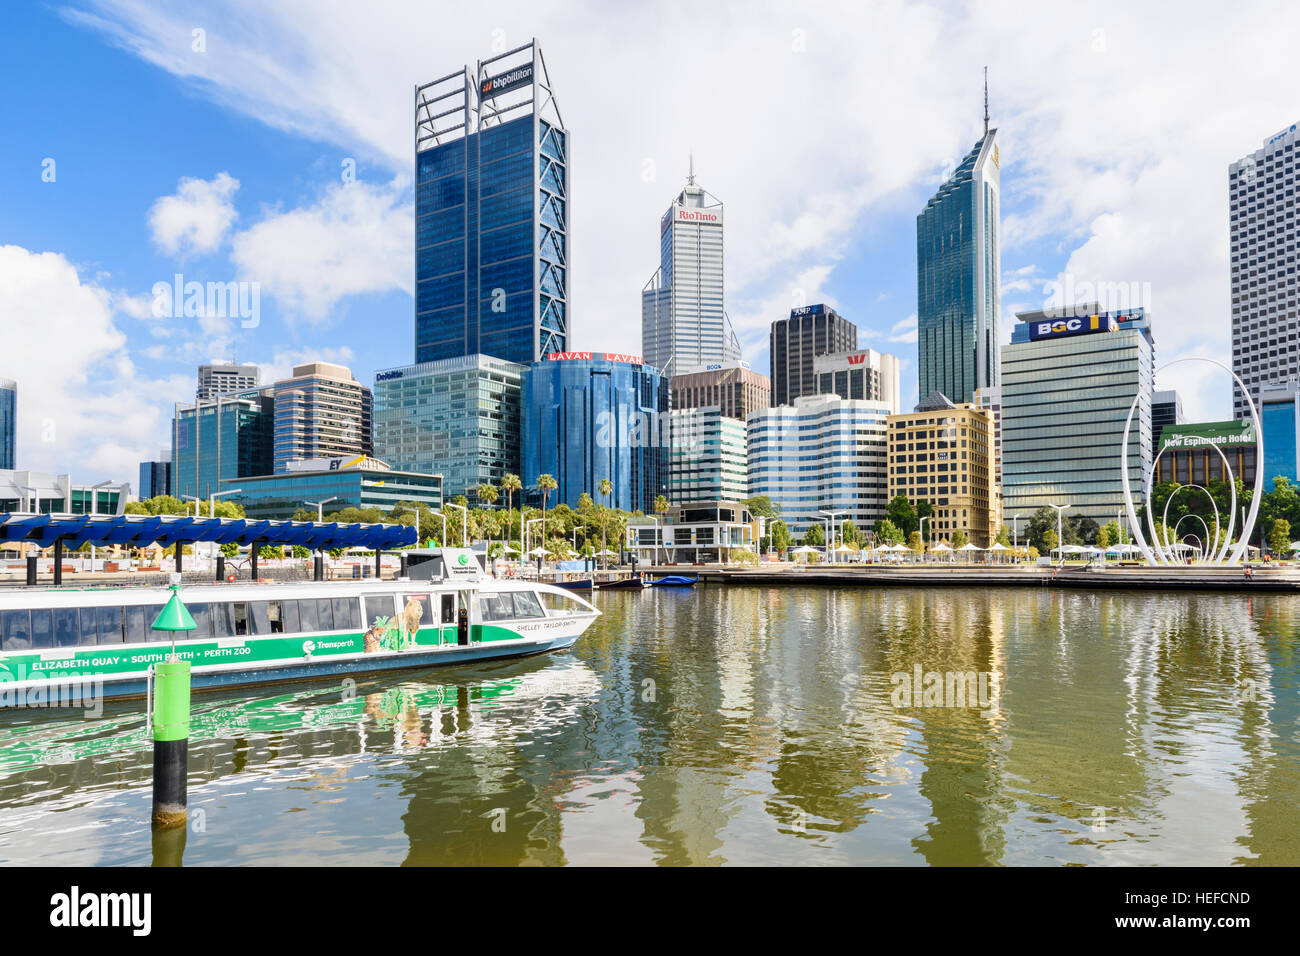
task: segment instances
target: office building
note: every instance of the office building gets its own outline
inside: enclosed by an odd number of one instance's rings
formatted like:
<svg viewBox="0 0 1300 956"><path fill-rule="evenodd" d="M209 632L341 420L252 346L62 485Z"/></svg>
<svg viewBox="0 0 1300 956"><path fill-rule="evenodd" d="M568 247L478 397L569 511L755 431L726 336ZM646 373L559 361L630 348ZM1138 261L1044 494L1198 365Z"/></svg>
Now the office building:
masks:
<svg viewBox="0 0 1300 956"><path fill-rule="evenodd" d="M822 511L837 511L836 522L852 520L860 531L871 530L884 513L888 502L887 437L888 405L882 402L843 399L826 394L796 397L793 405L779 405L752 413L746 421L750 495L767 495L779 510L781 518L795 535L802 536L814 524L823 523Z"/></svg>
<svg viewBox="0 0 1300 956"><path fill-rule="evenodd" d="M39 472L0 469L0 513L83 514L118 515L125 513L125 505L132 495L130 483L108 481L96 484L74 483L68 474L59 475Z"/></svg>
<svg viewBox="0 0 1300 956"><path fill-rule="evenodd" d="M1183 424L1185 420L1180 396L1176 390L1159 390L1152 395L1152 439L1153 455L1160 450L1162 434L1165 427Z"/></svg>
<svg viewBox="0 0 1300 956"><path fill-rule="evenodd" d="M273 470L273 429L275 406L273 389L267 388L213 397L211 401L177 405L172 423L171 476L171 494L183 500L188 496L205 498L224 490L223 480L268 474Z"/></svg>
<svg viewBox="0 0 1300 956"><path fill-rule="evenodd" d="M842 398L883 402L891 408L892 413L901 412L900 377L900 363L896 356L868 350L815 356L813 362L817 394L835 394Z"/></svg>
<svg viewBox="0 0 1300 956"><path fill-rule="evenodd" d="M723 415L744 421L751 411L769 406L771 395L770 379L739 363L692 373L673 376L670 381L671 405L672 409L686 409L711 406L717 406Z"/></svg>
<svg viewBox="0 0 1300 956"><path fill-rule="evenodd" d="M910 413L891 415L888 423L889 499L904 495L913 506L924 500L935 509L925 526L925 537L928 543L952 542L955 532L962 531L970 543L982 548L990 547L997 532L993 461L994 424L991 413L972 404L955 405L935 393Z"/></svg>
<svg viewBox="0 0 1300 956"><path fill-rule="evenodd" d="M217 363L198 366L196 394L196 402L208 402L217 396L239 391L245 391L258 388L261 383L261 371L259 366L250 364Z"/></svg>
<svg viewBox="0 0 1300 956"><path fill-rule="evenodd" d="M170 450L163 449L158 460L140 462L139 475L138 494L142 500L164 495L171 495L171 471Z"/></svg>
<svg viewBox="0 0 1300 956"><path fill-rule="evenodd" d="M1294 485L1297 481L1297 449L1300 445L1300 411L1296 408L1300 393L1300 381L1294 378L1282 383L1272 384L1262 387L1259 394L1259 412L1263 433L1264 489L1271 492L1274 477L1286 476Z"/></svg>
<svg viewBox="0 0 1300 956"><path fill-rule="evenodd" d="M697 408L673 409L669 412L671 439L667 499L674 503L710 501L738 501L748 496L746 421L725 415L717 405Z"/></svg>
<svg viewBox="0 0 1300 956"><path fill-rule="evenodd" d="M17 424L16 418L17 400L17 384L14 380L0 379L0 470L10 470L15 468Z"/></svg>
<svg viewBox="0 0 1300 956"><path fill-rule="evenodd" d="M600 480L609 479L614 487L607 504L615 508L652 512L655 497L666 492L669 433L667 384L660 371L643 363L640 357L607 353L572 352L551 354L547 360L527 366L522 377L522 478L528 500L540 504L539 475L550 474L559 485L548 497L548 505L563 503L575 508L583 492L597 498Z"/></svg>
<svg viewBox="0 0 1300 956"><path fill-rule="evenodd" d="M992 386L985 388L977 389L973 404L991 415L994 427L993 452L993 471L994 477L992 489L993 529L1000 529L1004 522L1002 491L1002 437L1001 386Z"/></svg>
<svg viewBox="0 0 1300 956"><path fill-rule="evenodd" d="M642 291L643 357L648 364L674 376L740 361L740 345L726 315L724 305L724 207L721 201L696 184L692 164L686 185L660 219L660 265Z"/></svg>
<svg viewBox="0 0 1300 956"><path fill-rule="evenodd" d="M816 356L857 351L857 327L823 303L792 309L789 318L773 322L770 333L771 405L790 405L800 396L818 394L818 381L814 365Z"/></svg>
<svg viewBox="0 0 1300 956"><path fill-rule="evenodd" d="M504 474L520 474L520 391L523 366L484 355L473 355L378 371L375 376L375 455L396 469L425 474L442 473L442 487L451 498L462 495L477 503L477 488L484 483L499 487Z"/></svg>
<svg viewBox="0 0 1300 956"><path fill-rule="evenodd" d="M282 471L292 459L369 456L373 449L373 402L371 390L357 382L346 367L324 362L315 362L294 366L292 377L274 384L274 435L273 462L275 471Z"/></svg>
<svg viewBox="0 0 1300 956"><path fill-rule="evenodd" d="M366 457L354 458L341 457L329 459L306 459L289 462L285 470L272 474L227 479L223 484L240 490L229 499L243 506L246 517L258 519L290 519L300 510L311 512L314 521L319 504L333 498L322 506L325 517L347 508L367 509L376 508L387 514L400 504L425 505L434 510L442 508L442 476L435 474L413 473L395 470L381 460Z"/></svg>
<svg viewBox="0 0 1300 956"><path fill-rule="evenodd" d="M1115 519L1124 506L1121 482L1121 441L1129 409L1137 398L1125 454L1129 485L1135 501L1140 499L1151 463L1151 406L1154 351L1149 320L1145 313L1126 313L1123 321L1114 313L1097 313L1089 306L1065 311L1021 313L1010 344L1002 349L1002 502L1004 515L1028 515L1046 505L1069 505L1069 516L1089 517L1100 525Z"/></svg>
<svg viewBox="0 0 1300 956"><path fill-rule="evenodd" d="M999 247L1000 159L995 129L989 129L986 105L985 134L917 216L918 318L918 379L920 396L939 392L958 404L973 402L975 390L998 385L1000 251Z"/></svg>
<svg viewBox="0 0 1300 956"><path fill-rule="evenodd" d="M1232 368L1249 390L1258 409L1261 388L1300 376L1300 288L1297 284L1296 262L1300 225L1297 221L1295 193L1300 154L1296 123L1264 140L1263 146L1228 167ZM1244 420L1250 416L1243 394L1233 382L1233 417Z"/></svg>
<svg viewBox="0 0 1300 956"><path fill-rule="evenodd" d="M1204 423L1167 425L1163 431L1161 444L1154 462L1153 484L1176 482L1181 485L1195 484L1207 488L1210 483L1226 480L1224 465L1225 457L1232 477L1241 479L1247 488L1252 488L1256 475L1257 446L1253 421L1227 421ZM1271 476L1265 474L1265 491L1272 490ZM1223 514L1222 519L1226 526L1228 516Z"/></svg>
<svg viewBox="0 0 1300 956"><path fill-rule="evenodd" d="M756 551L758 525L749 510L732 500L704 501L672 506L665 515L653 517L634 517L629 520L626 548L639 562L649 564L668 562L685 563L727 562L734 550Z"/></svg>
<svg viewBox="0 0 1300 956"><path fill-rule="evenodd" d="M415 89L415 241L416 247L415 364L485 353L523 365L568 348L568 305L569 141L540 46L534 41L459 70Z"/></svg>

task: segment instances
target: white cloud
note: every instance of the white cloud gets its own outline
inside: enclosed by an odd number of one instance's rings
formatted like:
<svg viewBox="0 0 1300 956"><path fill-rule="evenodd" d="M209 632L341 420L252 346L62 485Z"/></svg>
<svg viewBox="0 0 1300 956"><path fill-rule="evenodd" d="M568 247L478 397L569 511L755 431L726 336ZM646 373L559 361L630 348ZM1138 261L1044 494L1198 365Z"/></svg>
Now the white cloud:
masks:
<svg viewBox="0 0 1300 956"><path fill-rule="evenodd" d="M1167 355L1193 348L1221 354L1227 347L1226 165L1295 119L1300 64L1291 48L1300 26L1300 5L1281 2L1242 5L1229 16L1209 1L1182 5L1176 26L1159 5L913 3L889 0L858 4L757 2L705 5L501 4L440 8L435 18L422 1L376 6L359 19L345 0L258 5L227 0L196 10L177 0L90 0L98 14L70 14L144 59L188 80L218 103L409 174L411 166L410 89L492 50L525 42L528 35L493 32L522 23L543 42L559 102L573 135L572 331L579 347L639 351L639 290L658 262L658 218L680 186L692 150L700 182L727 203L727 295L749 338L785 311L791 277L815 265L836 264L854 235L871 228L874 213L933 189L936 171L967 153L981 132L980 65L989 64L991 110L1001 140L1004 261L1039 244L1069 258L1068 271L1091 280L1151 282L1158 348ZM282 265L287 295L299 295L304 312L328 308L299 267ZM192 52L189 32L200 22L209 28L207 52ZM318 261L370 271L329 250ZM892 240L909 256L916 237L909 228ZM345 282L343 288L392 285L381 279ZM1011 279L1018 300L1035 298Z"/></svg>
<svg viewBox="0 0 1300 956"><path fill-rule="evenodd" d="M33 471L71 472L75 481L110 478L136 483L138 461L155 457L159 449L153 436L167 433L164 424L172 401L183 398L186 385L192 393L193 377L179 376L160 381L141 379L126 352L126 337L114 322L113 294L91 282L82 281L74 267L59 253L34 253L16 245L0 246L0 327L6 330L5 348L0 355L0 375L19 382L17 466Z"/></svg>
<svg viewBox="0 0 1300 956"><path fill-rule="evenodd" d="M914 313L895 323L890 330L889 343L916 343L918 338L918 315Z"/></svg>
<svg viewBox="0 0 1300 956"><path fill-rule="evenodd" d="M398 290L412 292L414 219L406 190L400 178L382 187L362 182L340 183L330 186L316 203L286 212L272 211L260 222L233 236L231 257L243 280L259 282L263 292L274 296L291 317L315 321L326 320L342 300L351 295Z"/></svg>
<svg viewBox="0 0 1300 956"><path fill-rule="evenodd" d="M150 208L148 219L154 243L163 252L174 255L202 254L214 252L218 249L238 215L231 200L241 184L226 172L220 172L212 180L181 178L175 194L161 197Z"/></svg>

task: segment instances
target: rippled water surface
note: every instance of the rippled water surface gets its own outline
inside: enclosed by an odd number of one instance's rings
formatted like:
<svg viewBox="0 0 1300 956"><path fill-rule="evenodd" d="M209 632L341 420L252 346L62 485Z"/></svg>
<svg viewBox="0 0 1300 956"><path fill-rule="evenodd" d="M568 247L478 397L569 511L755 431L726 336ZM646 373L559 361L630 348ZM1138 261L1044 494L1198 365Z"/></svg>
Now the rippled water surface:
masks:
<svg viewBox="0 0 1300 956"><path fill-rule="evenodd" d="M852 863L867 864L1300 864L1300 692L1296 598L1037 591L708 588L596 594L605 614L569 653L500 664L438 670L359 684L354 697L333 684L294 685L237 695L195 695L189 784L192 825L183 837L152 841L149 827L151 749L139 701L109 706L98 720L54 713L0 714L0 863L145 864L182 857L186 864ZM987 675L970 699L901 699L901 690L931 674Z"/></svg>

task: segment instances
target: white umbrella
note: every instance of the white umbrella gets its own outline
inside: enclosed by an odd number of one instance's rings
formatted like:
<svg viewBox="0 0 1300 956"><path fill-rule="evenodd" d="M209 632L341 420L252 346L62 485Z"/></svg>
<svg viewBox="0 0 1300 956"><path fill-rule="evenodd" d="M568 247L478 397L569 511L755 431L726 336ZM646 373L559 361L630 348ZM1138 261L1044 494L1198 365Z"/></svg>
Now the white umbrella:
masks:
<svg viewBox="0 0 1300 956"><path fill-rule="evenodd" d="M857 552L858 549L842 542L834 551L842 553L847 552Z"/></svg>
<svg viewBox="0 0 1300 956"><path fill-rule="evenodd" d="M615 552L606 549L599 552L598 551L596 556L617 556Z"/></svg>
<svg viewBox="0 0 1300 956"><path fill-rule="evenodd" d="M929 550L932 552L946 552L954 550L945 542L941 542Z"/></svg>
<svg viewBox="0 0 1300 956"><path fill-rule="evenodd" d="M819 553L819 549L805 545L792 549L790 553L795 554Z"/></svg>
<svg viewBox="0 0 1300 956"><path fill-rule="evenodd" d="M972 543L968 542L968 543L955 550L960 551L967 552L974 551L979 551L986 550L976 546Z"/></svg>
<svg viewBox="0 0 1300 956"><path fill-rule="evenodd" d="M993 551L1007 551L1012 550L998 542L994 542L996 543L986 550Z"/></svg>
<svg viewBox="0 0 1300 956"><path fill-rule="evenodd" d="M539 546L526 552L527 556L533 557L547 554L548 552L540 546Z"/></svg>

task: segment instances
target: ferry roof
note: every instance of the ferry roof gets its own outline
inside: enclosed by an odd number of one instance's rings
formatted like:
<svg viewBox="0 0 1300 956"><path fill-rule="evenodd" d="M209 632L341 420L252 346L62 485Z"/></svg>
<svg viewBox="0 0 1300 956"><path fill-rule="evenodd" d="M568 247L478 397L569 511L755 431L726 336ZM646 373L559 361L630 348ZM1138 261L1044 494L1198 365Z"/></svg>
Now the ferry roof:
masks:
<svg viewBox="0 0 1300 956"><path fill-rule="evenodd" d="M386 550L412 545L418 542L418 529L408 525L283 521L175 516L123 515L68 515L0 513L0 542L32 542L42 548L51 547L58 538L73 550L83 545L144 547L154 544L168 546L177 542L189 543L200 541L243 545L302 546L311 549L335 550L353 547Z"/></svg>

